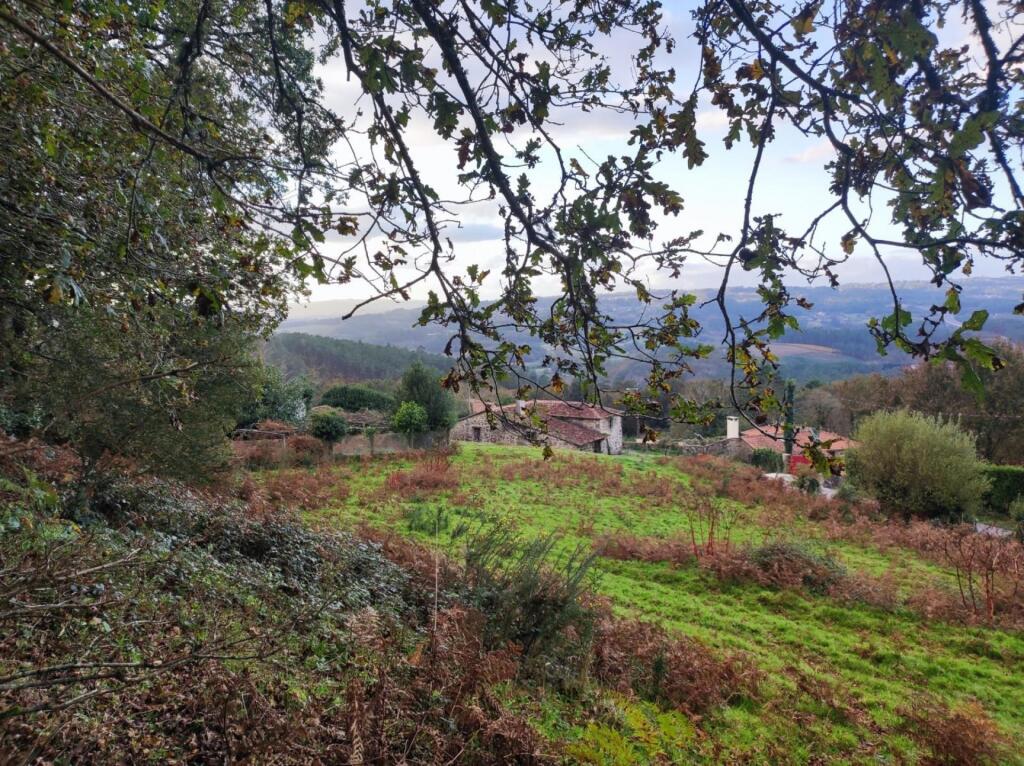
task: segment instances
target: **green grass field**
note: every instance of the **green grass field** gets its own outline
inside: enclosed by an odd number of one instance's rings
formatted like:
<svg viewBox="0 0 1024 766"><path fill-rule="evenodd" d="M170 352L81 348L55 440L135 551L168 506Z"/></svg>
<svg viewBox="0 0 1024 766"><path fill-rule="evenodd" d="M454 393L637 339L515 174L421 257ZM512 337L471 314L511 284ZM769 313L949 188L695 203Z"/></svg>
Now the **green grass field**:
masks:
<svg viewBox="0 0 1024 766"><path fill-rule="evenodd" d="M977 701L1011 742L1024 742L1024 636L1017 633L924 619L907 610L886 610L798 591L773 589L751 584L725 584L697 566L597 559L595 587L625 616L656 621L722 650L747 652L766 676L758 699L717 709L701 721L620 695L604 694L582 702L549 694L539 702L522 700L530 716L547 735L564 743L571 761L610 764L683 762L752 763L915 763L923 758L902 713L933 697L954 708ZM464 444L453 460L458 488L406 497L382 489L388 475L409 465L394 459L356 462L338 468L339 480L349 483L347 500L306 515L315 524L346 528L368 524L453 550L462 531L496 523L512 525L524 536L560 535L558 549L565 554L580 545L590 548L599 535L620 533L667 538L687 534L685 508L692 479L669 462L648 457L562 456L552 465L542 463L539 450ZM816 523L802 519L782 529L756 508L738 507L732 542L754 544L781 537L806 540L833 554L851 572L888 573L903 587L925 583L951 587L952 574L908 551L823 541Z"/></svg>

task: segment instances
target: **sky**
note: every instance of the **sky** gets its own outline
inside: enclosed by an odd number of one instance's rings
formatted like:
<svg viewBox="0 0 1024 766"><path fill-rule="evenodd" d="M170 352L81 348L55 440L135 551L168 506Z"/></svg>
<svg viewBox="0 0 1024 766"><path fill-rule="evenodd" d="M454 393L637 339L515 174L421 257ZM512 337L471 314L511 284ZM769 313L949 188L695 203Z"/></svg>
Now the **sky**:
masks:
<svg viewBox="0 0 1024 766"><path fill-rule="evenodd" d="M668 157L655 170L684 196L684 211L677 217L664 220L655 240L661 241L699 229L713 234L739 231L752 150L742 143L727 151L721 141L727 132L723 114L709 105L698 114L698 131L710 156L702 166L688 170L682 157ZM792 232L802 231L809 216L821 209L828 194L828 175L825 168L833 152L823 139L804 137L794 130L781 130L765 155L755 195L754 214L781 214L782 225ZM553 114L557 122L553 132L564 149L587 166L587 159L630 153L626 142L632 119L608 112L571 112ZM446 232L454 244L457 269L473 262L500 272L504 249L496 202L482 202L460 209ZM425 179L445 197L458 194L456 150L436 135L428 122L414 118L407 135L408 145ZM681 90L696 76L696 43L692 38L691 1L666 0L666 24L678 43L670 63L677 69ZM338 57L319 69L329 103L342 115L352 115L356 109L370 110ZM647 271L643 276L653 288L697 289L717 285L721 278L721 267L696 259L689 260L678 280ZM878 283L885 277L878 263L862 248L837 270L842 283ZM929 279L929 272L913 257L900 251L884 253L895 280ZM346 285L313 285L310 300L366 298L370 293L365 283L357 282ZM977 45L960 22L953 20L940 32L942 45ZM838 221L822 230L831 254L839 253L839 240L848 227ZM616 66L628 65L629 40L613 40L607 52ZM537 189L555 183L554 163L544 162L531 176ZM978 276L996 276L1005 273L1002 264L978 263L973 273ZM536 292L543 295L558 294L558 282L552 278L537 280ZM484 286L485 297L494 297L502 287L495 277ZM347 245L343 239L329 240L326 251L335 255ZM754 285L753 278L740 272L735 282L739 285ZM413 291L413 299L424 299L426 287ZM794 274L795 285L805 280Z"/></svg>

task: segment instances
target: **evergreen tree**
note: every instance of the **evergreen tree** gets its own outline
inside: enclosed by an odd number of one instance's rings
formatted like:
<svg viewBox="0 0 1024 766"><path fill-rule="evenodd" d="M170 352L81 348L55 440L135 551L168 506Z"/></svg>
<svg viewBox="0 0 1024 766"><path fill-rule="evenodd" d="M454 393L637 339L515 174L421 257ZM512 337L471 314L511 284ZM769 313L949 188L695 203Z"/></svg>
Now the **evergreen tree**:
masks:
<svg viewBox="0 0 1024 766"><path fill-rule="evenodd" d="M427 427L431 430L446 430L452 427L456 420L454 401L450 393L443 389L436 374L419 362L415 362L403 375L397 398L398 403L413 402L420 405L427 412Z"/></svg>

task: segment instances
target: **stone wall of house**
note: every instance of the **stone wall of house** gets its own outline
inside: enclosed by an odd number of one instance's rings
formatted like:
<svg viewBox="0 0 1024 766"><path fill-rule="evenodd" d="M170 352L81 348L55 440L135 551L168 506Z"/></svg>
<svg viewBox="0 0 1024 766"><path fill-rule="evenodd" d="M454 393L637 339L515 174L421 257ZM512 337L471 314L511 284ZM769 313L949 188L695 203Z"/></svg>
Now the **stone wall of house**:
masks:
<svg viewBox="0 0 1024 766"><path fill-rule="evenodd" d="M613 455L621 453L623 446L622 421L621 416L614 415L609 417L598 420L579 418L562 417L561 419L599 432L605 435L606 439L602 446L602 452Z"/></svg>
<svg viewBox="0 0 1024 766"><path fill-rule="evenodd" d="M622 417L615 415L610 418L610 427L608 432L607 443L609 454L620 454L622 450L623 446Z"/></svg>
<svg viewBox="0 0 1024 766"><path fill-rule="evenodd" d="M435 431L415 435L411 444L406 435L393 432L387 432L377 433L372 439L372 448L370 438L361 433L350 434L344 437L335 444L332 451L334 455L349 456L406 452L414 450L428 449L446 445L450 439L447 431Z"/></svg>
<svg viewBox="0 0 1024 766"><path fill-rule="evenodd" d="M480 413L460 419L450 431L451 440L470 442L475 441L473 428L480 428L481 442L488 443L525 446L531 443L518 433L512 430L504 428L499 420L496 428L492 428L485 413Z"/></svg>
<svg viewBox="0 0 1024 766"><path fill-rule="evenodd" d="M517 432L511 429L504 428L500 420L493 429L488 421L486 413L480 413L460 419L450 431L450 438L454 441L475 442L473 428L480 428L480 439L481 443L501 444L515 446L537 446ZM554 436L546 436L547 443L554 449L582 450L591 451L591 446L579 448Z"/></svg>
<svg viewBox="0 0 1024 766"><path fill-rule="evenodd" d="M685 456L706 455L715 455L740 460L748 460L752 452L751 448L740 439L730 439L723 437L707 440L701 439L670 442L659 442L652 444L636 444L631 446L638 449L650 449L654 451L665 451Z"/></svg>

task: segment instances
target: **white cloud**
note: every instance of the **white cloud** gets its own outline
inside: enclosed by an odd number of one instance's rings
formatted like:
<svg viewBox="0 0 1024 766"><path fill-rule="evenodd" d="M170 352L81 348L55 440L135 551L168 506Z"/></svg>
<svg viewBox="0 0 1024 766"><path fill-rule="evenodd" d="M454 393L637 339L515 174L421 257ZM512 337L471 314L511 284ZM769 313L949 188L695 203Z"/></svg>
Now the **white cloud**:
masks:
<svg viewBox="0 0 1024 766"><path fill-rule="evenodd" d="M791 154L785 157L786 162L801 164L808 164L823 163L835 157L835 151L831 143L826 139L821 139L816 143L809 146L797 153Z"/></svg>

